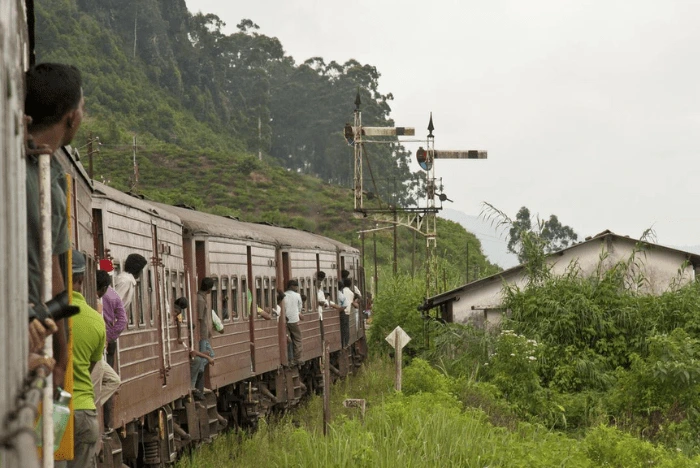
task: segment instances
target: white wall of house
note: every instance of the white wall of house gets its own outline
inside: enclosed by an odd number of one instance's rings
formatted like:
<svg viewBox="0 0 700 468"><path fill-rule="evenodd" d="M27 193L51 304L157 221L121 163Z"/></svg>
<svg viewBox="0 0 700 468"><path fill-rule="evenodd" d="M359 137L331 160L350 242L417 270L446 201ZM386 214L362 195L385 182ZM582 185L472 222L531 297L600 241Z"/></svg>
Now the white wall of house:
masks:
<svg viewBox="0 0 700 468"><path fill-rule="evenodd" d="M659 295L675 287L686 284L695 278L693 266L686 262L687 255L683 252L671 250L658 246L652 245L636 254L627 275L627 285L643 294ZM484 279L466 286L453 303L453 320L458 323L474 322L480 324L486 322L489 327L499 323L501 318L502 295L504 283L524 288L528 281L523 267L517 267L498 275ZM596 274L600 267L600 271L606 271L619 262L629 260L636 246L637 240L614 236L608 236L576 245L559 253L549 256L548 262L552 267L552 274L563 275L574 263L584 276ZM636 278L643 278L643 282L638 282Z"/></svg>

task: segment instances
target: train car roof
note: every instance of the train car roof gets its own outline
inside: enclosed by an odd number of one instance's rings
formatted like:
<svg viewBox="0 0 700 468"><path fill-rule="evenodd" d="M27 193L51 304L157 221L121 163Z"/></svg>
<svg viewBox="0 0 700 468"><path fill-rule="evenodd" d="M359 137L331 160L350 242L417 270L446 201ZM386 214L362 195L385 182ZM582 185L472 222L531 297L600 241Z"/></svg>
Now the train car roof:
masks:
<svg viewBox="0 0 700 468"><path fill-rule="evenodd" d="M205 233L211 235L227 238L240 239L245 239L267 244L278 245L278 239L261 230L251 229L250 223L244 223L235 219L201 212L193 209L169 205L157 202L151 202L155 206L163 210L166 210L178 216L181 220L186 229L193 233Z"/></svg>
<svg viewBox="0 0 700 468"><path fill-rule="evenodd" d="M319 235L295 229L266 224L243 222L232 218L200 212L192 209L152 202L157 207L170 211L180 217L185 227L193 232L202 232L223 237L247 239L279 246L313 250L318 249L335 252L339 249L343 251L358 251L349 246Z"/></svg>
<svg viewBox="0 0 700 468"><path fill-rule="evenodd" d="M327 238L322 236L292 228L287 228L268 224L256 223L248 223L256 229L266 232L278 239L280 245L308 249L317 249L336 252L337 246Z"/></svg>
<svg viewBox="0 0 700 468"><path fill-rule="evenodd" d="M180 225L182 224L181 219L175 214L168 210L161 209L157 209L153 202L143 200L139 198L110 187L102 183L95 181L94 186L95 191L94 196L98 198L105 198L120 203Z"/></svg>

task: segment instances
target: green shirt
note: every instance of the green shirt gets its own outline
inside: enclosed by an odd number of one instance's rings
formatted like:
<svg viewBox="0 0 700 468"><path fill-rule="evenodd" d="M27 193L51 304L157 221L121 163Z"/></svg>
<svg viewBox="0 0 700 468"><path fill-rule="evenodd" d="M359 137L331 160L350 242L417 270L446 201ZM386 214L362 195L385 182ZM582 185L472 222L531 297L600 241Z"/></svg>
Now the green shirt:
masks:
<svg viewBox="0 0 700 468"><path fill-rule="evenodd" d="M72 304L80 308L80 312L72 318L72 333L73 345L72 349L73 359L73 401L75 410L95 410L94 393L91 377L90 368L91 364L101 361L105 347L106 335L105 323L101 315L87 304L82 294L74 291Z"/></svg>

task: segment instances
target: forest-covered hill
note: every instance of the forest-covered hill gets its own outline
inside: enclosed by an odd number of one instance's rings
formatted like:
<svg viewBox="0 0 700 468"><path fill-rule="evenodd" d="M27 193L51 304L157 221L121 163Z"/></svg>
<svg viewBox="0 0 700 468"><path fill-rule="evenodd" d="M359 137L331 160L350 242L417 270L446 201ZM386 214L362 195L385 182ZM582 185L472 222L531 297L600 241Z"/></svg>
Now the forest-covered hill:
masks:
<svg viewBox="0 0 700 468"><path fill-rule="evenodd" d="M379 93L380 74L376 67L350 59L341 64L316 57L299 64L285 54L283 44L276 38L259 34L253 20L241 20L236 33L227 35L222 32L223 22L214 15L191 14L182 0L36 0L36 61L55 61L76 64L83 74L87 114L75 145L86 158L86 143L91 135L100 137L99 154L94 154L94 178L159 201L190 204L203 211L239 216L242 220L271 222L318 232L358 246L357 230L372 226L371 220L354 218L350 185L353 173L352 151L341 136L344 124L352 118L355 94L360 90L364 125L391 126L391 94ZM422 174L411 173L408 164L409 153L396 141L372 148L370 160L376 191L385 202L406 206L416 203ZM499 270L484 259L478 239L452 222L439 220L439 253L452 260L463 257L468 243L471 265L481 264L483 275ZM423 260L425 243L418 239L415 257L404 254L413 250L413 234L400 228L401 255L400 268L406 272ZM387 266L391 256L391 231L378 233L378 264ZM138 181L134 178L134 152L138 166Z"/></svg>

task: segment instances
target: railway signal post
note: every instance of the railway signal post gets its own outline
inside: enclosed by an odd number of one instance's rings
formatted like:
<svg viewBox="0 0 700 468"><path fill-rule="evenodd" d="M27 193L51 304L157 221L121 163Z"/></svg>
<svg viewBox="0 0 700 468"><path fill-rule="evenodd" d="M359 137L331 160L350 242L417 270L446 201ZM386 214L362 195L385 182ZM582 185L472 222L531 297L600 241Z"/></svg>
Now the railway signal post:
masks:
<svg viewBox="0 0 700 468"><path fill-rule="evenodd" d="M416 152L417 161L422 170L426 171L425 188L426 198L424 206L399 208L394 205L387 208L365 208L363 197L363 160L366 156L364 147L365 143L386 143L386 140L373 140L367 137L396 136L415 136L415 129L408 127L363 127L360 107L361 102L359 89L355 99L354 125L345 124L344 135L347 142L354 149L354 211L365 216L371 215L374 222L388 225L360 231L361 235L398 226L404 226L422 235L426 240L426 298L438 291L437 277L438 279L436 250L437 236L436 213L442 209L442 203L449 200L443 191L442 183L438 187L434 163L436 159L487 159L487 152L482 150L436 150L434 146L434 126L431 112L425 148L421 147Z"/></svg>

